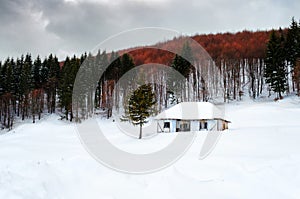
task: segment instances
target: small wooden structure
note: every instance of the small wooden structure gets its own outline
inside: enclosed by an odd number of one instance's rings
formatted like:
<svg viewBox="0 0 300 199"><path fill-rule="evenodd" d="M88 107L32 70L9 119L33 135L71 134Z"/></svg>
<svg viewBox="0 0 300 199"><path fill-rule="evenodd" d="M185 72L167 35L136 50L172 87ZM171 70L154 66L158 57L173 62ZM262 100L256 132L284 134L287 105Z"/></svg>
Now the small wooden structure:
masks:
<svg viewBox="0 0 300 199"><path fill-rule="evenodd" d="M157 124L157 132L177 132L200 131L222 131L228 129L228 124L231 121L226 120L222 111L217 107L213 104L208 102L183 102L176 105L164 111L156 116Z"/></svg>

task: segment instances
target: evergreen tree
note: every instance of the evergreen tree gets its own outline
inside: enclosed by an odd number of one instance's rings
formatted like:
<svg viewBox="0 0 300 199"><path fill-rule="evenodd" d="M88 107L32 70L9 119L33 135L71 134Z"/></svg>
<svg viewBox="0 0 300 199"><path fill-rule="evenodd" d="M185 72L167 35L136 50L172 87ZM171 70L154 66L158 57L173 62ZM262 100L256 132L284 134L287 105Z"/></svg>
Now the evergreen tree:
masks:
<svg viewBox="0 0 300 199"><path fill-rule="evenodd" d="M123 75L127 72L134 68L135 66L134 62L132 58L129 54L125 53L126 54L123 54L121 58L122 68L121 75Z"/></svg>
<svg viewBox="0 0 300 199"><path fill-rule="evenodd" d="M270 86L272 90L278 94L279 98L282 98L282 93L285 91L287 82L286 81L286 77L287 73L285 61L284 41L283 35L277 36L275 31L272 31L271 36L270 34L270 39L267 45L267 50L265 62L265 75L266 81Z"/></svg>
<svg viewBox="0 0 300 199"><path fill-rule="evenodd" d="M34 62L33 67L33 76L34 88L37 89L42 87L42 77L41 73L42 67L42 63L40 57L38 56Z"/></svg>
<svg viewBox="0 0 300 199"><path fill-rule="evenodd" d="M286 54L285 54L287 62L291 68L291 72L293 80L293 92L295 89L295 83L296 85L297 91L299 94L299 87L298 82L299 84L298 77L295 75L298 75L298 66L296 66L297 62L296 64L297 61L300 57L300 24L297 23L293 17L292 20L292 21L287 33L287 36L285 46Z"/></svg>
<svg viewBox="0 0 300 199"><path fill-rule="evenodd" d="M1 77L3 81L1 85L1 115L4 118L0 117L2 125L6 128L11 128L12 126L14 113L12 107L14 99L13 94L13 73L12 64L14 63L13 59L8 58L4 63L2 67L1 68Z"/></svg>
<svg viewBox="0 0 300 199"><path fill-rule="evenodd" d="M16 99L18 103L17 106L17 116L19 117L21 112L21 108L23 96L23 94L21 90L21 76L24 65L24 56L22 55L20 59L18 57L17 61L16 66L14 70L14 75L15 87Z"/></svg>
<svg viewBox="0 0 300 199"><path fill-rule="evenodd" d="M121 73L122 67L121 59L117 52L114 52L114 50L111 54L110 61L112 68L111 72L113 76L112 78L114 81L114 89L115 95L114 104L117 111L119 110L119 104L120 98L119 94L120 90L120 84L117 84L117 83L121 77Z"/></svg>
<svg viewBox="0 0 300 199"><path fill-rule="evenodd" d="M40 76L41 79L40 79L42 87L45 88L49 78L49 70L47 66L48 66L48 65L47 61L48 62L47 58L45 58L42 64Z"/></svg>
<svg viewBox="0 0 300 199"><path fill-rule="evenodd" d="M3 86L4 82L3 81L0 81L0 98L2 96L3 92ZM3 79L2 68L2 63L0 60L0 76L1 80Z"/></svg>
<svg viewBox="0 0 300 199"><path fill-rule="evenodd" d="M191 47L190 46L188 42L185 42L183 46L181 52L182 57L176 54L174 58L171 66L180 73L187 79L188 79L190 74L191 74L193 68L190 62L191 62L194 60Z"/></svg>
<svg viewBox="0 0 300 199"><path fill-rule="evenodd" d="M95 102L95 108L100 108L101 98L101 77L98 77L100 73L101 75L103 71L104 70L101 62L101 53L99 49L95 57L94 63L94 67L97 71L96 73L99 80L96 86L95 99L94 104Z"/></svg>
<svg viewBox="0 0 300 199"><path fill-rule="evenodd" d="M173 97L176 96L177 100L177 104L179 101L179 99L183 100L185 93L186 85L185 85L187 80L188 81L191 74L191 73L195 73L194 72L193 68L190 62L194 60L191 48L187 42L183 45L181 52L182 57L176 54L171 65L172 68L181 74L184 78L179 80L177 75L169 75L167 82L167 86L168 92L172 92L174 94ZM164 105L167 106L167 104Z"/></svg>
<svg viewBox="0 0 300 199"><path fill-rule="evenodd" d="M138 89L134 91L129 100L128 112L130 121L135 125L139 125L140 127L139 139L143 138L142 137L142 126L146 123L147 123L146 119L152 114L152 106L156 103L155 96L155 95L152 90L152 86L149 84L145 85L141 85Z"/></svg>
<svg viewBox="0 0 300 199"><path fill-rule="evenodd" d="M99 99L100 107L102 108L107 107L107 99L108 101L107 94L107 89L106 84L108 79L107 75L108 74L104 71L101 78L100 77L99 86L100 90L99 95L100 93ZM101 71L105 69L105 67L109 64L108 59L108 55L107 57L106 51L104 51L100 54L99 59L99 63L98 67L99 67Z"/></svg>
<svg viewBox="0 0 300 199"><path fill-rule="evenodd" d="M300 96L300 58L296 60L296 63L294 69L294 80L296 85L297 91L297 95Z"/></svg>
<svg viewBox="0 0 300 199"><path fill-rule="evenodd" d="M287 36L285 44L286 53L285 54L287 60L292 67L293 69L294 67L297 59L300 58L300 24L297 23L293 17L292 20L292 21L287 33Z"/></svg>
<svg viewBox="0 0 300 199"><path fill-rule="evenodd" d="M33 86L32 75L32 64L31 55L29 54L28 53L25 57L24 64L22 67L21 71L20 80L20 86L21 104L22 120L26 119L25 118L25 117L29 117L29 94Z"/></svg>
<svg viewBox="0 0 300 199"><path fill-rule="evenodd" d="M191 72L191 64L186 60L182 57L176 54L171 66L180 73L181 73L187 80Z"/></svg>
<svg viewBox="0 0 300 199"><path fill-rule="evenodd" d="M120 77L122 77L126 73L135 67L135 66L134 62L132 58L129 54L126 53L121 56L121 66ZM123 92L123 106L125 106L127 102L125 98L124 97L129 91L133 85L134 81L134 79L136 76L136 75L131 73L130 78L131 76L131 79L127 79L127 85L121 85Z"/></svg>
<svg viewBox="0 0 300 199"><path fill-rule="evenodd" d="M46 72L47 70L47 81L45 87L45 91L47 95L47 102L48 112L50 113L54 113L55 111L56 103L56 99L58 84L58 82L60 78L60 68L59 63L57 57L50 54L46 62L44 62L45 66L47 69L41 72Z"/></svg>
<svg viewBox="0 0 300 199"><path fill-rule="evenodd" d="M71 60L67 57L64 63L64 65L61 72L61 78L59 82L58 92L60 104L61 109L64 111L66 120L68 120L70 115L70 121L72 121L74 116L73 117L72 102L72 95L74 82L80 65L80 60L76 58L75 54L74 56Z"/></svg>
<svg viewBox="0 0 300 199"><path fill-rule="evenodd" d="M13 92L13 74L11 62L10 58L8 58L4 63L2 69L2 78L1 76L2 81L2 85L3 93L9 93Z"/></svg>

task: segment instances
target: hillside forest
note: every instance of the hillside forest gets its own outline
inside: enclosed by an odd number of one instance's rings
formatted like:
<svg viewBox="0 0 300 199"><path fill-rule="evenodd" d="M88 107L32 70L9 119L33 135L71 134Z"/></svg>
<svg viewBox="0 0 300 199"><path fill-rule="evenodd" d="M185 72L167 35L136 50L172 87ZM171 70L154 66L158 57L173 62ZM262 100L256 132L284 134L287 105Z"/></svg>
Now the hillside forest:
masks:
<svg viewBox="0 0 300 199"><path fill-rule="evenodd" d="M101 114L108 118L112 117L113 111L117 113L126 112L126 108L130 94L140 86L139 82L144 78L139 75L134 76L126 83L119 83L125 74L137 68L136 74L144 74L137 66L148 64L158 64L165 65L179 72L184 78L185 82L179 82L170 74L161 72L152 66L147 79L152 79L152 88L156 98L156 102L153 114L158 113L170 106L185 101L207 101L229 103L233 101L243 100L245 96L255 99L270 97L279 100L288 95L300 95L300 24L293 18L289 28L264 31L245 31L233 33L203 34L189 37L202 46L208 58L204 65L203 59L193 52L193 45L188 42L177 43L187 36L185 36L158 43L152 46L138 48L126 49L116 52L107 52L100 49L94 56L90 53L85 53L80 56L72 56L60 61L53 53L43 59L39 56L33 58L30 53L16 57L10 57L0 62L0 114L1 128L11 129L16 121L30 120L34 123L45 115L55 113L60 114L62 119L79 122L95 114ZM73 98L74 82L80 80L81 91ZM173 53L165 50L173 46L179 48L180 54Z"/></svg>

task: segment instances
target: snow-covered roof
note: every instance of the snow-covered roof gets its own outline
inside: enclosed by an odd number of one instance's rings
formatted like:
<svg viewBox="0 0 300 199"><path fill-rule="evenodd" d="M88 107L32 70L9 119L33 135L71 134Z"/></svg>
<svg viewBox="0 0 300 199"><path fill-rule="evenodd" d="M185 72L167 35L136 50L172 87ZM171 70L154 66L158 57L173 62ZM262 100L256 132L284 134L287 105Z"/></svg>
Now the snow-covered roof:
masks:
<svg viewBox="0 0 300 199"><path fill-rule="evenodd" d="M155 117L156 120L169 119L193 120L206 119L224 119L224 115L222 111L217 107L213 104L208 102L182 102L162 112Z"/></svg>

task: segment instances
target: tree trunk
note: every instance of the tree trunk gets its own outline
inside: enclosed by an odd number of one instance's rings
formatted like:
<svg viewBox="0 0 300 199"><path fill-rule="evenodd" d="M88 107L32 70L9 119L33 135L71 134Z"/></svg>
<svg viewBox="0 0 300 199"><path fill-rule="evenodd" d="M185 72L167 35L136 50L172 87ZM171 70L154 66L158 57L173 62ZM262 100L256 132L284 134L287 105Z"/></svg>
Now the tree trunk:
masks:
<svg viewBox="0 0 300 199"><path fill-rule="evenodd" d="M73 120L73 116L74 118L73 113L73 107L71 102L70 109L70 122L74 121Z"/></svg>
<svg viewBox="0 0 300 199"><path fill-rule="evenodd" d="M140 124L140 128L139 139L142 139L142 124Z"/></svg>

